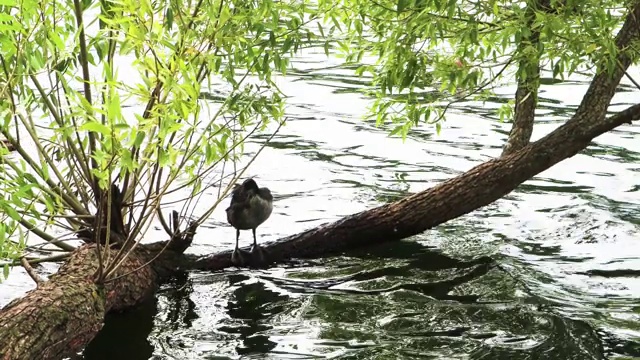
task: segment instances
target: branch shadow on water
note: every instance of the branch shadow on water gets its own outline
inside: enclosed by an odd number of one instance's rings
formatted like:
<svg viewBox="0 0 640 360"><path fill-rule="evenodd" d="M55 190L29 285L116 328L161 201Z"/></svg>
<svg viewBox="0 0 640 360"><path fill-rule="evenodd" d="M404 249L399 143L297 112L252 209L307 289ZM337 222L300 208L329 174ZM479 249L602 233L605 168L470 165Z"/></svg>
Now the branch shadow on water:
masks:
<svg viewBox="0 0 640 360"><path fill-rule="evenodd" d="M256 282L245 284L239 284L250 279L246 274L234 274L227 277L231 286L238 285L231 294L226 306L227 314L236 323L222 326L218 330L231 334L237 334L241 345L236 346L237 354L241 356L245 355L267 353L275 348L277 344L269 339L268 333L273 327L268 321L271 315L283 312L283 304L290 298L285 295L278 294L267 289L262 282Z"/></svg>
<svg viewBox="0 0 640 360"><path fill-rule="evenodd" d="M157 312L157 302L156 298L150 298L138 306L125 312L108 314L106 317L104 326L83 352L82 358L88 360L107 360L116 359L145 360L151 358L154 348L148 340L148 336L152 331L154 324L154 318Z"/></svg>
<svg viewBox="0 0 640 360"><path fill-rule="evenodd" d="M304 315L313 322L322 324L322 328L315 342L319 348L330 347L342 353L341 359L363 359L386 358L404 359L425 358L459 358L463 355L469 359L607 359L600 331L590 323L567 316L553 306L542 307L543 300L523 287L522 279L516 278L490 257L479 256L470 260L459 260L413 241L403 241L345 253L323 264L314 263L315 271L308 271L304 268L286 278L264 277L282 289L311 295L312 299ZM328 270L323 273L317 271L318 266ZM525 274L536 270L525 268Z"/></svg>
<svg viewBox="0 0 640 360"><path fill-rule="evenodd" d="M364 294L379 294L403 289L420 293L442 300L455 300L463 302L476 302L477 295L450 295L453 288L482 276L488 272L495 265L492 258L483 256L467 261L453 258L413 241L400 241L402 242L386 243L363 249L353 250L325 262L311 261L303 264L329 268L330 270L319 276L316 271L308 277L304 271L293 273L294 277L279 278L266 275L260 276L289 291L312 294L322 292ZM339 286L348 283L364 283L387 278L404 279L388 287L371 290ZM433 278L426 281L419 281L416 276L416 271L421 272L433 273ZM448 272L451 276L443 277L442 272Z"/></svg>
<svg viewBox="0 0 640 360"><path fill-rule="evenodd" d="M157 324L155 320L159 313L167 319L161 323L174 331L191 327L194 320L198 318L195 303L191 300L190 295L193 291L193 284L188 272L178 272L164 283L159 292L163 294L166 299L166 305L165 309L160 309L158 298L154 296L135 307L124 312L108 314L105 319L105 325L84 351L83 356L84 360L109 360L114 359L145 360L153 358L155 347L149 338Z"/></svg>
<svg viewBox="0 0 640 360"><path fill-rule="evenodd" d="M196 311L196 305L190 296L193 293L194 285L189 273L183 271L173 275L165 285L163 292L167 298L168 310L167 308L166 322L172 329L176 330L182 328L188 328L192 326L194 321L199 317Z"/></svg>
<svg viewBox="0 0 640 360"><path fill-rule="evenodd" d="M136 360L157 359L159 353L172 353L201 359L287 357L302 356L296 346L306 344L305 352L314 358L329 350L340 352L343 359L373 359L454 358L463 354L470 359L605 359L608 351L601 332L591 324L566 316L552 305L541 307L541 300L536 294L521 295L523 288L492 257L480 256L466 260L457 259L413 241L401 241L347 252L339 256L301 262L265 271L241 271L197 278L188 273L179 274L163 285L162 296L126 313L109 315L105 327L85 351L85 359L95 360L121 358ZM317 329L314 334L303 332L310 323ZM216 289L216 302L208 296L210 289ZM194 296L194 287L206 297ZM213 310L215 317L207 316ZM287 338L288 333L298 335Z"/></svg>

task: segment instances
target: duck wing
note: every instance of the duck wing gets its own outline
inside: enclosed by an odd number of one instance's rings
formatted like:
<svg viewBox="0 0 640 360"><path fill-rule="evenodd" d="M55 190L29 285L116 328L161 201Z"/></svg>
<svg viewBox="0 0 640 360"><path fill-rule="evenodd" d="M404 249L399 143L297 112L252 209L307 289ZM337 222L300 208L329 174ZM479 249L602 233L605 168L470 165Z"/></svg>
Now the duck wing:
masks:
<svg viewBox="0 0 640 360"><path fill-rule="evenodd" d="M229 206L226 210L227 220L232 226L236 226L238 220L249 206L252 194L244 187L236 184L231 194L231 200Z"/></svg>
<svg viewBox="0 0 640 360"><path fill-rule="evenodd" d="M243 186L239 185L236 184L232 192L231 201L232 204L237 204L245 202L247 202L249 198L249 194Z"/></svg>
<svg viewBox="0 0 640 360"><path fill-rule="evenodd" d="M253 195L252 191L247 191L247 189L241 185L236 184L231 194L231 201L229 206L226 210L227 212L230 210L238 211L249 207L250 199Z"/></svg>

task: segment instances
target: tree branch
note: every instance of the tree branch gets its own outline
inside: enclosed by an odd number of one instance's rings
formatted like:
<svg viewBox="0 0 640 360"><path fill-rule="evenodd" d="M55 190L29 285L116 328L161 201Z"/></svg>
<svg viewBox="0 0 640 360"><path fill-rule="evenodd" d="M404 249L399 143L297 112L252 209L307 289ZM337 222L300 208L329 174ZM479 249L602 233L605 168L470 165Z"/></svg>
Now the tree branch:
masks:
<svg viewBox="0 0 640 360"><path fill-rule="evenodd" d="M83 9L80 0L74 0L74 8L76 20L76 24L79 30L79 37L78 37L80 48L80 52L79 57L82 69L82 75L85 98L90 105L92 104L91 85L91 80L89 68L88 52L83 18ZM89 142L89 156L86 157L90 159L92 165L92 169L98 169L97 161L91 156L95 153L97 147L96 144L96 139L93 132L88 132ZM94 177L88 177L93 180L91 184L94 191L98 191L97 179Z"/></svg>
<svg viewBox="0 0 640 360"><path fill-rule="evenodd" d="M41 286L42 285L44 281L40 278L38 274L36 274L34 270L29 263L25 257L21 257L23 258L20 258L20 262L23 267L27 273L32 279L36 284L37 286Z"/></svg>
<svg viewBox="0 0 640 360"><path fill-rule="evenodd" d="M520 58L517 79L518 84L516 93L515 108L515 114L511 131L502 153L503 157L523 148L529 143L532 133L540 83L540 54L539 50L540 30L532 27L536 16L536 10L541 9L548 9L550 6L550 0L538 0L533 4L528 5L525 11L527 19L527 29L531 29L530 37L524 38L518 46L517 53Z"/></svg>
<svg viewBox="0 0 640 360"><path fill-rule="evenodd" d="M392 203L345 217L333 223L323 225L263 245L263 249L271 262L284 262L294 258L311 258L325 256L358 247L399 240L421 233L440 224L468 213L496 201L530 178L584 149L594 138L623 124L640 119L640 104L636 104L598 123L585 123L589 119L575 117L545 137L511 154L481 164L459 176L448 180L434 187ZM180 267L201 270L220 270L231 266L231 250L201 257L187 255Z"/></svg>
<svg viewBox="0 0 640 360"><path fill-rule="evenodd" d="M599 122L588 122L589 118L576 116L545 137L510 155L491 160L436 186L393 203L352 215L331 224L327 224L272 242L265 247L269 260L280 263L286 259L324 256L351 248L398 240L420 233L437 225L491 203L510 192L523 182L583 149L597 136L625 123L640 119L640 103ZM133 306L152 293L157 284L157 279L185 268L215 270L230 266L230 250L200 258L184 255L171 249L185 249L190 242L195 229L189 228L182 238L170 240L185 244L157 243L139 246L125 261L112 281L100 285L91 280L97 268L97 256L92 244L85 246L74 252L70 258L50 280L20 299L14 301L0 311L0 359L46 359L59 358L80 350L90 341L100 328L107 312ZM149 267L147 263L161 253ZM43 325L34 328L34 323Z"/></svg>
<svg viewBox="0 0 640 360"><path fill-rule="evenodd" d="M349 216L330 224L326 224L270 243L264 248L271 262L281 262L289 259L325 256L351 248L404 239L494 202L515 189L523 182L587 147L594 138L623 124L640 119L640 103L605 119L606 110L625 70L632 61L631 54L621 50L616 59L621 65L608 73L603 65L592 83L575 115L564 124L541 139L507 155L485 162L456 177L443 182L438 185L395 202ZM186 231L183 238L171 241L185 241L184 245L161 243L139 246L126 258L111 282L96 284L92 277L97 267L96 253L90 245L78 249L51 279L19 300L14 301L0 311L0 359L47 359L58 358L77 352L89 342L101 327L106 312L134 306L155 289L158 278L184 268L215 270L230 266L230 251L202 257L185 256L170 249L186 249L193 232ZM626 49L627 45L639 38L640 0L636 1L616 39L618 49ZM155 258L160 251L160 256L148 266L147 262Z"/></svg>
<svg viewBox="0 0 640 360"><path fill-rule="evenodd" d="M605 65L601 64L598 72L592 81L573 118L582 118L591 123L599 122L605 118L607 109L624 73L633 61L632 55L631 43L640 39L640 1L636 0L631 3L629 12L622 27L618 33L615 40L616 45L619 52L616 58L617 65L613 67L611 72L607 71Z"/></svg>

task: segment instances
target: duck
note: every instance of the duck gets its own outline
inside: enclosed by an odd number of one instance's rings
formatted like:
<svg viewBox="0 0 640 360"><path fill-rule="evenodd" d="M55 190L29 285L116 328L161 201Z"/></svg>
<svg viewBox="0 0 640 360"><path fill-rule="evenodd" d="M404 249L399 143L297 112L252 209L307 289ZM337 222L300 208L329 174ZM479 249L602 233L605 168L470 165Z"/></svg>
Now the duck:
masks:
<svg viewBox="0 0 640 360"><path fill-rule="evenodd" d="M251 250L251 256L257 256L262 264L265 260L262 248L257 244L256 233L256 229L270 217L273 209L273 197L270 190L265 187L260 188L253 178L245 179L241 185L235 185L233 190L229 207L226 210L227 220L230 225L236 229L236 243L231 260L234 265L241 266L244 264L244 259L239 248L239 238L241 230L252 230L253 236L253 246Z"/></svg>

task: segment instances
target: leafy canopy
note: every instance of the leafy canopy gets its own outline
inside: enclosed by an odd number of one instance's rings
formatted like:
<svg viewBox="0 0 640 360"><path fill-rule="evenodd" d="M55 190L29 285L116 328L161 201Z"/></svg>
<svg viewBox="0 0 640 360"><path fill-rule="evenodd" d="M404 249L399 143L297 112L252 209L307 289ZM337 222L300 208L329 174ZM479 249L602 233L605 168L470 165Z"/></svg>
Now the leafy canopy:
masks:
<svg viewBox="0 0 640 360"><path fill-rule="evenodd" d="M369 116L373 117L378 125L389 123L393 125L391 133L406 136L410 129L422 122L435 124L438 131L446 110L454 103L466 99L482 100L494 95L492 89L513 79L526 77L528 69L518 66L522 59L539 61L544 68L551 70L553 78L562 79L577 72L590 75L600 67L611 69L617 66L615 58L618 53L612 36L621 24L629 1L561 0L544 1L538 0L516 1L495 0L483 1L433 0L382 0L370 1L344 0L337 6L335 0L319 0L320 6L326 9L324 20L330 24L323 34L338 29L349 35L338 43L348 62L358 63L357 74L372 74L374 87L370 94L374 99ZM513 117L513 100L497 111L501 121ZM530 37L534 31L540 33L540 42L533 42ZM361 63L372 54L376 60L365 64Z"/></svg>
<svg viewBox="0 0 640 360"><path fill-rule="evenodd" d="M186 216L193 211L194 199L215 182L226 183L240 175L225 164L236 160L242 153L244 140L255 133L266 131L269 123L283 123L284 99L272 80L274 72L286 73L290 56L311 39L312 35L304 26L310 16L303 2L224 0L179 1L113 0L92 1L87 0L1 0L0 5L0 133L18 153L3 157L0 172L1 191L0 204L4 227L0 228L0 243L23 244L30 233L66 250L74 249L61 241L83 234L91 241L102 238L134 244L142 239L155 215L169 234L173 233L159 211L167 195L188 194L181 215ZM122 192L124 230L102 225L114 223L116 215L107 204L120 197L110 186L115 183ZM104 267L101 278L113 273L125 253L121 252ZM197 219L201 223L216 206L216 202ZM16 224L30 231L18 233ZM0 258L12 258L2 251Z"/></svg>
<svg viewBox="0 0 640 360"><path fill-rule="evenodd" d="M173 233L160 211L168 196L188 192L180 215L192 214L194 201L213 181L220 184L219 198L224 197L230 184L241 175L224 165L238 159L248 136L267 130L270 123L284 123L284 97L273 80L276 73L286 74L291 56L304 47L324 47L326 53L339 52L348 64L357 64L356 74L372 74L372 87L366 92L373 100L370 114L379 125L392 123L391 134L405 135L420 122L434 123L438 130L447 108L458 100L491 96L494 85L529 74L522 59L540 60L559 79L579 71L592 74L597 68L614 68L616 51L612 35L620 24L626 1L565 0L551 1L546 8L533 1L382 0L370 1L348 0L200 0L196 1L102 0L0 0L0 133L18 152L7 156L7 149L0 145L2 164L0 168L0 258L17 258L31 233L66 251L74 248L63 241L85 233L85 240L118 239L134 246L141 240L156 216L169 234ZM107 205L120 196L110 185L115 183L122 192L124 230L108 226L116 216ZM126 253L121 251L113 258L102 253L102 279L111 276ZM512 101L498 112L501 119L512 117ZM209 216L219 200L197 218L197 224ZM532 32L540 33L540 42L531 41Z"/></svg>

